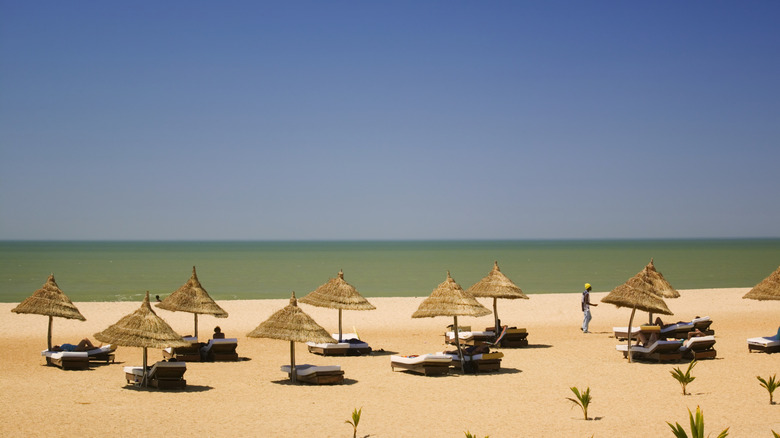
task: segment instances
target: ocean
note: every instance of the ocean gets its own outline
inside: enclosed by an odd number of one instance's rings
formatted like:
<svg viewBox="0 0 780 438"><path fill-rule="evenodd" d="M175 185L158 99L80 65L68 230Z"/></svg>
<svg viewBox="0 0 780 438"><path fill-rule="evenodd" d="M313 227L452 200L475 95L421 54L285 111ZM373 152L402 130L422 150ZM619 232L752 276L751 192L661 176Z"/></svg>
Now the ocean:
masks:
<svg viewBox="0 0 780 438"><path fill-rule="evenodd" d="M780 239L724 239L720 240L546 240L500 241L266 241L194 242L172 241L80 241L0 241L0 302L19 302L41 287L51 272L62 290L74 301L138 301L147 290L153 295L168 295L189 280L194 265L203 286L215 300L287 298L292 290L301 298L343 270L346 280L366 297L395 296L425 297L446 278L447 271L465 289L489 273L496 260L504 273L527 294L552 293L580 293L585 282L592 283L594 292L609 291L637 273L653 258L656 267L676 289L752 287L780 266Z"/></svg>

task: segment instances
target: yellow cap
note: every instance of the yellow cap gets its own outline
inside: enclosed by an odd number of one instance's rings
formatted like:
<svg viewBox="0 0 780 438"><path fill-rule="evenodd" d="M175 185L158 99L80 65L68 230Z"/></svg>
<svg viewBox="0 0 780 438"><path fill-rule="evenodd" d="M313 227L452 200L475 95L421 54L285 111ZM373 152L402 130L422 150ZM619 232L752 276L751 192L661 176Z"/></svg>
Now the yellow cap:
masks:
<svg viewBox="0 0 780 438"><path fill-rule="evenodd" d="M584 287L586 288L584 289L589 289L591 288L591 284L587 283L585 283Z"/></svg>

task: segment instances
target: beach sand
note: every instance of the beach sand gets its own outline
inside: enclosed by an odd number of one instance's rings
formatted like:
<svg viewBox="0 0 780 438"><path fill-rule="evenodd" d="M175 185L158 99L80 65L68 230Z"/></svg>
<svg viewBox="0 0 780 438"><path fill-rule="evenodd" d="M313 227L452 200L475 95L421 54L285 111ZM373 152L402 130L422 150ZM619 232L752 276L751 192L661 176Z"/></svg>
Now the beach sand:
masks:
<svg viewBox="0 0 780 438"><path fill-rule="evenodd" d="M479 437L672 437L667 421L688 427L688 411L702 407L707 433L716 434L728 426L733 437L769 437L771 428L780 433L780 404L770 405L768 394L756 379L780 372L780 354L748 353L745 338L774 335L780 323L780 302L761 302L741 299L748 289L683 290L681 298L665 300L675 315L664 317L672 322L709 314L716 334L717 359L700 361L692 373L697 379L689 385L686 397L669 371L688 364L628 363L616 349L611 327L627 325L631 310L603 303L592 309L591 335L581 333L580 294L532 295L529 300L499 300L499 314L503 323L528 328L528 348L502 350L505 355L500 373L435 377L391 371L390 354L428 354L444 350L443 333L452 318L410 318L423 298L369 298L378 310L343 312L344 332L357 331L376 351L368 357L325 357L309 354L304 344L296 344L296 363L341 364L346 380L342 386L291 386L279 367L289 363L289 342L244 336L289 300L220 301L230 318L199 317L200 340L209 338L216 324L230 337L238 337L240 362L187 363L187 391L140 390L126 385L122 366L142 364L142 348L119 347L115 364L96 366L88 371L65 371L46 365L39 353L46 348L47 317L10 313L17 304L0 304L0 395L2 436L143 436L147 435L192 436L349 437L353 431L346 422L354 408L363 408L358 437L462 437L467 429ZM75 343L108 327L141 305L133 302L109 303L76 303L86 322L54 319L53 343ZM583 420L581 410L566 399L572 386L591 389L590 421ZM331 332L337 331L338 311L301 305L306 312ZM192 334L193 315L156 310L181 335ZM493 317L459 318L459 323L480 330L492 325ZM162 358L160 350L149 350L150 364ZM636 325L647 320L647 313L637 312ZM607 293L591 293L592 301L598 303ZM491 300L479 300L491 309Z"/></svg>

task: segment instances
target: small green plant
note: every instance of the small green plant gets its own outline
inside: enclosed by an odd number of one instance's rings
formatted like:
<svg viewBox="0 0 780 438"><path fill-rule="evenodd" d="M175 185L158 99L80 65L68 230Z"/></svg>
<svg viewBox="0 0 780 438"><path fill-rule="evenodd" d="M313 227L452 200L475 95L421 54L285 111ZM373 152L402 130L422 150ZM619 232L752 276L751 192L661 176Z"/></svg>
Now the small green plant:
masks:
<svg viewBox="0 0 780 438"><path fill-rule="evenodd" d="M353 428L353 438L357 438L357 428L360 421L361 416L362 412L362 407L359 409L355 408L352 413L352 420L345 420L345 423L350 424Z"/></svg>
<svg viewBox="0 0 780 438"><path fill-rule="evenodd" d="M780 438L780 434L779 434L773 430L772 429L773 437L776 438Z"/></svg>
<svg viewBox="0 0 780 438"><path fill-rule="evenodd" d="M574 403L575 405L580 406L583 411L584 417L585 420L589 420L588 415L588 407L592 399L589 386L585 391L581 392L577 387L571 387L570 390L575 394L576 398L567 397L567 399Z"/></svg>
<svg viewBox="0 0 780 438"><path fill-rule="evenodd" d="M478 438L477 436L472 434L468 431L467 431L463 433L465 433L465 437L468 438ZM489 436L485 436L485 438L489 438Z"/></svg>
<svg viewBox="0 0 780 438"><path fill-rule="evenodd" d="M679 382L682 388L683 395L687 395L686 390L687 385L693 381L696 377L691 376L691 372L692 368L697 364L696 360L693 360L689 365L687 370L684 374L679 367L674 369L675 370L670 371L671 375Z"/></svg>
<svg viewBox="0 0 780 438"><path fill-rule="evenodd" d="M688 408L691 432L691 438L704 438L704 423L703 414L698 406L697 407L695 417ZM689 438L682 426L678 422L674 425L668 422L667 422L674 434L676 438ZM717 438L724 438L728 436L728 427L717 436Z"/></svg>
<svg viewBox="0 0 780 438"><path fill-rule="evenodd" d="M780 381L776 380L776 373L767 380L759 376L756 376L760 383L762 387L766 388L769 393L770 400L770 404L774 404L773 398L773 394L774 390L780 387Z"/></svg>

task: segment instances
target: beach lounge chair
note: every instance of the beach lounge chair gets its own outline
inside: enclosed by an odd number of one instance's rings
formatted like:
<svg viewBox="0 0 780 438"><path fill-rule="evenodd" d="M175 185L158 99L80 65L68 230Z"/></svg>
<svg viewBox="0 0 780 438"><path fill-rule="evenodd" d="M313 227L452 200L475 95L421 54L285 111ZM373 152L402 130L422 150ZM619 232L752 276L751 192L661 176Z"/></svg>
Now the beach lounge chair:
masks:
<svg viewBox="0 0 780 438"><path fill-rule="evenodd" d="M615 338L619 340L627 340L629 335L629 331L628 327L622 326L624 327L613 327L613 333ZM630 334L632 340L636 340L639 333L642 327L635 326L631 327Z"/></svg>
<svg viewBox="0 0 780 438"><path fill-rule="evenodd" d="M694 330L698 330L705 335L715 335L714 331L710 327L713 321L708 315L703 317L696 317L691 321L694 325Z"/></svg>
<svg viewBox="0 0 780 438"><path fill-rule="evenodd" d="M322 343L306 342L309 352L325 356L344 356L347 354L350 347L350 344L346 342L338 343Z"/></svg>
<svg viewBox="0 0 780 438"><path fill-rule="evenodd" d="M92 350L86 351L90 362L100 362L105 361L107 364L115 362L115 352L117 347L110 344L107 344Z"/></svg>
<svg viewBox="0 0 780 438"><path fill-rule="evenodd" d="M297 380L308 383L320 385L325 384L339 384L343 382L344 378L344 372L339 365L325 366L318 366L306 364L301 365L296 365L296 372ZM289 365L281 366L281 370L290 376L291 368Z"/></svg>
<svg viewBox="0 0 780 438"><path fill-rule="evenodd" d="M450 370L450 366L452 362L452 358L448 355L432 354L426 354L422 355L411 355L407 356L391 355L391 367L394 372L396 368L408 371L419 373L427 376L436 375L448 374Z"/></svg>
<svg viewBox="0 0 780 438"><path fill-rule="evenodd" d="M683 341L683 345L679 348L685 359L694 359L698 360L715 358L717 353L713 347L716 341L714 335L708 335L704 336L694 336L687 340Z"/></svg>
<svg viewBox="0 0 780 438"><path fill-rule="evenodd" d="M496 347L507 348L520 348L528 346L528 341L527 339L528 333L526 328L509 327L503 326L505 331L500 334L498 339L492 342ZM488 327L485 331L495 331L494 327Z"/></svg>
<svg viewBox="0 0 780 438"><path fill-rule="evenodd" d="M186 371L186 362L157 362L148 370L148 385L160 389L184 389L186 386L186 380L182 377ZM126 378L128 384L140 385L143 377L143 367L134 367L126 366L124 370Z"/></svg>
<svg viewBox="0 0 780 438"><path fill-rule="evenodd" d="M461 345L466 345L477 346L487 342L491 342L495 340L497 334L493 331L459 331L458 334L459 340ZM455 335L453 331L447 331L445 334L445 342L448 344L455 344Z"/></svg>
<svg viewBox="0 0 780 438"><path fill-rule="evenodd" d="M369 344L359 339L358 335L355 333L343 333L341 337L342 342L350 345L346 353L346 354L351 356L355 356L368 354L372 352L372 349ZM338 334L332 334L333 339L338 341Z"/></svg>
<svg viewBox="0 0 780 438"><path fill-rule="evenodd" d="M467 373L472 371L475 373L484 372L499 371L500 369L501 361L504 356L503 352L487 352L489 353L468 354L464 353L465 369ZM455 369L460 369L460 361L457 353L451 352L437 352L436 355L449 356Z"/></svg>
<svg viewBox="0 0 780 438"><path fill-rule="evenodd" d="M631 352L633 359L655 360L659 362L666 361L679 361L682 357L682 352L680 351L683 341L675 340L658 340L647 346L637 345L632 345ZM615 346L617 350L623 353L624 358L628 358L628 349L626 344L620 344Z"/></svg>
<svg viewBox="0 0 780 438"><path fill-rule="evenodd" d="M237 361L239 358L236 351L237 347L237 338L222 338L220 339L212 339L206 344L200 348L200 358L204 361Z"/></svg>
<svg viewBox="0 0 780 438"><path fill-rule="evenodd" d="M190 346L173 348L169 347L163 350L163 358L168 359L174 358L176 361L193 362L201 362L201 356L200 349L205 344L199 343L197 337L186 336L181 338L184 340L191 343Z"/></svg>
<svg viewBox="0 0 780 438"><path fill-rule="evenodd" d="M665 339L673 338L680 339L686 339L689 333L698 329L701 332L705 335L714 335L714 331L709 328L712 323L712 319L708 316L703 317L697 317L688 322L681 321L676 323L663 325L661 327L661 337Z"/></svg>
<svg viewBox="0 0 780 438"><path fill-rule="evenodd" d="M768 353L780 352L780 329L779 327L776 335L768 337L759 337L747 339L748 346L749 352L756 351L760 351Z"/></svg>
<svg viewBox="0 0 780 438"><path fill-rule="evenodd" d="M40 354L45 357L47 365L56 366L64 370L84 370L89 368L89 357L87 352L63 351L53 351L45 350Z"/></svg>

